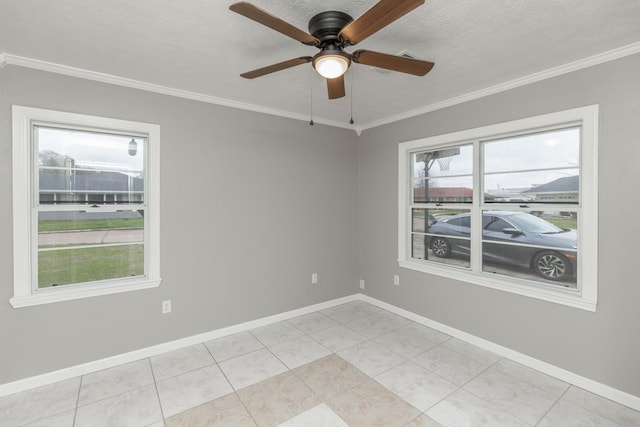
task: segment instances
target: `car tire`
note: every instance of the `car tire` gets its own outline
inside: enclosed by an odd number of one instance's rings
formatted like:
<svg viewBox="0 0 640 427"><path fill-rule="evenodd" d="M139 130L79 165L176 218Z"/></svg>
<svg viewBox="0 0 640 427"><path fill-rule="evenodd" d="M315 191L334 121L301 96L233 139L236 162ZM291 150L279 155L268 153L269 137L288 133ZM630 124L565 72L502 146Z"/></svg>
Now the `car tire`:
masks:
<svg viewBox="0 0 640 427"><path fill-rule="evenodd" d="M562 280L571 275L571 266L568 260L560 254L554 251L542 251L537 254L534 259L532 265L535 272L544 278L555 281Z"/></svg>
<svg viewBox="0 0 640 427"><path fill-rule="evenodd" d="M436 257L443 258L448 258L451 254L451 246L448 240L444 238L440 237L434 237L431 241L430 247L433 253Z"/></svg>

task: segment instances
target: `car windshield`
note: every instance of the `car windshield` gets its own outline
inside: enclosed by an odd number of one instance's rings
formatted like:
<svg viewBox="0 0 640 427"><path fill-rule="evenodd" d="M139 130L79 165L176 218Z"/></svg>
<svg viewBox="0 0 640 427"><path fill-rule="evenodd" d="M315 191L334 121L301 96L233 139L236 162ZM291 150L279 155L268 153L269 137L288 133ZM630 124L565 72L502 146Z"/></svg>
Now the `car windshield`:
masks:
<svg viewBox="0 0 640 427"><path fill-rule="evenodd" d="M512 222L522 230L528 232L532 233L551 234L564 232L565 230L543 219L528 213L509 215L508 220Z"/></svg>

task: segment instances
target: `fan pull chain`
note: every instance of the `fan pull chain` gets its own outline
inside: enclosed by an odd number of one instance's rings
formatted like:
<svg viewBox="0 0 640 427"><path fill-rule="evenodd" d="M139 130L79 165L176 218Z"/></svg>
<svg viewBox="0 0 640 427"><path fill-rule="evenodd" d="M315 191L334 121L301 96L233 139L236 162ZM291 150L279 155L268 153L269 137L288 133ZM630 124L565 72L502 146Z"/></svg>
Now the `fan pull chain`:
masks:
<svg viewBox="0 0 640 427"><path fill-rule="evenodd" d="M309 125L312 126L314 125L313 116L313 69L314 68L310 67L308 68L312 71L309 73L310 79L309 77L310 87L310 120Z"/></svg>
<svg viewBox="0 0 640 427"><path fill-rule="evenodd" d="M349 123L352 125L354 124L353 115L353 80L354 82L353 73L354 73L353 68L352 68L350 72L350 113L351 115Z"/></svg>

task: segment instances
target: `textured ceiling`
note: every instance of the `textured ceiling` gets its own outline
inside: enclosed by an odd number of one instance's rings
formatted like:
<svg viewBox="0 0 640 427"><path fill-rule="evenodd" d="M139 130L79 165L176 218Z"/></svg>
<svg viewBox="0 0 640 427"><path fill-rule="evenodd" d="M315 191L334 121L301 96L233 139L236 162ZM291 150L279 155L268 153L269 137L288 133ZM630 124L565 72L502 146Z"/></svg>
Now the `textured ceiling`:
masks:
<svg viewBox="0 0 640 427"><path fill-rule="evenodd" d="M0 52L9 57L28 58L120 77L299 115L309 113L313 94L313 115L316 120L348 124L352 102L356 124L370 124L569 63L624 47L640 45L640 0L468 0L464 1L432 0L347 51L363 48L393 54L408 51L412 56L434 62L435 68L423 78L354 64L346 77L347 97L328 101L324 81L307 64L252 80L239 78L240 73L299 56L313 55L317 51L228 10L231 0L82 0L0 0ZM252 0L254 4L306 31L309 17L326 10L341 10L356 18L374 5L376 0L338 1L284 0L280 1Z"/></svg>

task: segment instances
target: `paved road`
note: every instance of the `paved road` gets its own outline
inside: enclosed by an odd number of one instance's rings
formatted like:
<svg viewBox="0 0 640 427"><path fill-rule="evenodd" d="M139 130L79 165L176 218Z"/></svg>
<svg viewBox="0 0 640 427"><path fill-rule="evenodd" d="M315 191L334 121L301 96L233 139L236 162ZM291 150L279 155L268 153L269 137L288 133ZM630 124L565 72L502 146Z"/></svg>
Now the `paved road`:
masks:
<svg viewBox="0 0 640 427"><path fill-rule="evenodd" d="M144 238L144 234L143 229L112 229L110 230L100 230L78 231L63 232L43 233L39 234L39 246L68 245L84 245L116 243L142 242Z"/></svg>

